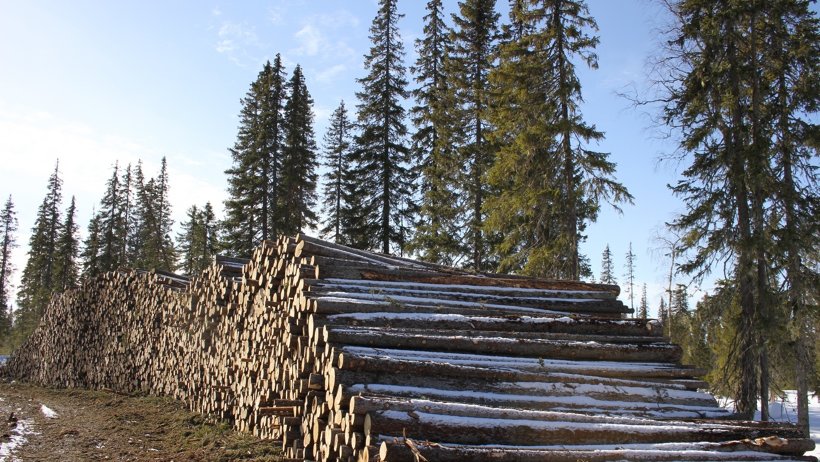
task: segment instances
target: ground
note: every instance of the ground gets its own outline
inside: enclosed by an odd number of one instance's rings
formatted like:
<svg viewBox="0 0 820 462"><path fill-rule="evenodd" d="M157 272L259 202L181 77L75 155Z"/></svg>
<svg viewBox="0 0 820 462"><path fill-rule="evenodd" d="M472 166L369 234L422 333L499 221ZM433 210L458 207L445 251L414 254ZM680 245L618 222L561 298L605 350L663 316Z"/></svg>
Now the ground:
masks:
<svg viewBox="0 0 820 462"><path fill-rule="evenodd" d="M193 461L206 462L227 461L270 462L279 460L279 444L259 440L249 435L234 433L226 424L206 422L201 416L189 412L179 403L165 398L130 396L100 391L49 389L18 383L0 382L0 462L25 461Z"/></svg>

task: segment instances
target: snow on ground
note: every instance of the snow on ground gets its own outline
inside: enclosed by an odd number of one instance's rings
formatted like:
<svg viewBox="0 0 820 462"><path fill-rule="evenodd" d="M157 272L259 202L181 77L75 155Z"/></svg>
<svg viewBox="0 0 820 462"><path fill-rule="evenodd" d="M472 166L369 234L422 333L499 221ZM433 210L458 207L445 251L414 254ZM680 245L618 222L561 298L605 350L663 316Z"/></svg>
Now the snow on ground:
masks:
<svg viewBox="0 0 820 462"><path fill-rule="evenodd" d="M45 405L46 404L41 404L41 411L43 415L47 418L52 419L54 419L58 418L58 414L53 410Z"/></svg>
<svg viewBox="0 0 820 462"><path fill-rule="evenodd" d="M27 442L27 437L34 433L31 422L27 419L17 421L15 426L7 432L9 436L7 439L0 440L0 462L4 462L8 460L11 462L16 460L12 455L15 450Z"/></svg>
<svg viewBox="0 0 820 462"><path fill-rule="evenodd" d="M796 423L797 417L796 403L797 403L796 391L792 390L788 390L784 399L776 400L772 400L769 404L770 415L772 420L776 421ZM815 442L816 446L813 452L805 454L820 458L820 396L810 396L809 411L811 437ZM730 400L726 400L720 399L721 405L728 410L733 411L734 403ZM760 418L760 412L758 411L755 416L756 421Z"/></svg>

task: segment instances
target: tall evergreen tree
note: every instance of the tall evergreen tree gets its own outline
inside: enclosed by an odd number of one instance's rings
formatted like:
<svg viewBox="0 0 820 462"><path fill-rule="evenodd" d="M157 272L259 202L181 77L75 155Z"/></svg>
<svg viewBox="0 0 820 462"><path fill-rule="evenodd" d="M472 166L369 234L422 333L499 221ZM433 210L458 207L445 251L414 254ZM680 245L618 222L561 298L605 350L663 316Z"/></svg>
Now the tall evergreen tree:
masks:
<svg viewBox="0 0 820 462"><path fill-rule="evenodd" d="M489 228L504 234L500 253L513 265L523 266L527 273L574 279L589 271L578 249L586 224L596 219L601 201L607 201L617 209L619 204L633 200L627 189L613 178L615 167L606 153L592 151L587 145L603 139L603 134L582 119L579 108L582 99L580 82L576 73L575 62L580 60L592 68L597 68L597 56L593 53L599 39L593 35L598 28L582 0L540 0L526 2L514 1L511 10L511 25L508 30L509 39L499 48L500 64L490 76L497 93L491 114L496 130L493 137L501 147L499 157L489 175L491 184L498 189L498 198L491 201Z"/></svg>
<svg viewBox="0 0 820 462"><path fill-rule="evenodd" d="M63 290L68 287L72 287L77 285L79 278L80 271L78 260L80 249L79 227L77 223L76 212L76 198L72 196L70 205L66 212L66 216L61 228L55 251L55 269L54 278L56 290Z"/></svg>
<svg viewBox="0 0 820 462"><path fill-rule="evenodd" d="M80 255L82 263L82 274L84 278L92 278L104 272L100 259L102 247L102 238L100 226L100 215L92 210L92 217L89 223L86 238L83 243L83 248Z"/></svg>
<svg viewBox="0 0 820 462"><path fill-rule="evenodd" d="M467 266L477 270L491 270L490 244L485 233L485 201L489 193L485 175L494 161L495 151L488 138L492 130L488 115L490 100L489 74L494 65L493 57L497 43L499 14L495 10L495 0L466 0L458 3L459 13L452 15L453 29L450 35L451 47L448 57L445 61L446 84L452 93L443 99L451 106L448 112L448 125L452 133L449 138L456 150L457 163L463 166L458 177L458 191L464 203L458 205L462 212L460 223L464 230L464 236L460 238L467 246Z"/></svg>
<svg viewBox="0 0 820 462"><path fill-rule="evenodd" d="M642 287L642 291L641 296L639 308L639 318L646 320L648 316L648 309L647 290L647 286L645 282Z"/></svg>
<svg viewBox="0 0 820 462"><path fill-rule="evenodd" d="M350 139L352 127L343 100L332 114L330 120L330 124L323 140L324 148L324 164L328 172L325 179L322 197L322 211L325 218L324 225L320 231L323 236L332 240L337 243L345 243L345 215L347 208L345 200L345 194L348 190L350 184L345 180L349 179L351 164L351 148Z"/></svg>
<svg viewBox="0 0 820 462"><path fill-rule="evenodd" d="M17 247L15 234L18 228L16 213L11 195L10 195L0 212L0 340L0 348L4 348L11 332L12 316L11 295L12 283L11 279L13 274L14 268L12 261L12 252Z"/></svg>
<svg viewBox="0 0 820 462"><path fill-rule="evenodd" d="M317 215L313 209L316 201L317 165L317 151L313 126L313 100L308 91L301 67L297 65L288 84L290 95L285 107L284 130L284 148L282 154L281 177L282 193L280 197L283 221L280 231L289 235L301 232L316 225Z"/></svg>
<svg viewBox="0 0 820 462"><path fill-rule="evenodd" d="M124 213L123 194L119 165L115 163L112 174L107 182L105 191L100 203L100 207L94 224L96 228L96 236L92 236L92 230L89 229L89 239L96 238L96 245L86 241L86 255L89 246L97 247L98 251L95 256L85 255L85 260L87 264L92 261L96 262L93 266L95 272L105 272L112 271L127 264L126 256L124 252L126 246L127 224Z"/></svg>
<svg viewBox="0 0 820 462"><path fill-rule="evenodd" d="M225 172L228 176L228 198L225 202L226 215L224 225L227 250L236 255L249 255L259 240L272 238L282 231L285 221L281 196L281 170L284 133L284 109L286 98L286 77L281 57L277 54L273 64L267 62L243 99L236 144L230 150L233 160L233 166Z"/></svg>
<svg viewBox="0 0 820 462"><path fill-rule="evenodd" d="M799 215L813 216L816 212L817 183L813 167L803 171L811 174L791 176L785 172L816 155L816 143L802 134L817 132L808 115L817 111L817 19L804 0L781 0L748 2L683 0L669 4L678 23L670 35L662 81L663 121L680 132L681 151L692 155L692 162L672 190L687 203L687 211L671 225L686 236L680 248L691 253L682 270L699 278L708 273L716 258L728 263L735 280L726 287L734 291L739 311L733 333L738 338L729 365L737 369L735 395L739 413L750 418L760 397L762 416L766 417L770 340L765 326L774 315L772 271L781 269L783 276L799 283L802 276L790 275L785 266L773 268L773 238L782 230L797 231L787 224ZM786 240L795 244L795 256L815 245L799 238ZM796 329L795 344L803 351L799 339L812 334L807 328ZM797 189L787 186L789 177L803 183ZM800 352L801 364L810 363Z"/></svg>
<svg viewBox="0 0 820 462"><path fill-rule="evenodd" d="M199 232L201 228L201 213L196 205L192 205L186 212L185 220L180 223L180 231L177 235L177 247L180 255L179 270L184 274L190 275L194 274L195 263L197 256L197 248L201 245Z"/></svg>
<svg viewBox="0 0 820 462"><path fill-rule="evenodd" d="M601 270L600 281L603 284L618 284L614 274L614 263L612 259L612 254L610 250L609 245L607 244L602 254Z"/></svg>
<svg viewBox="0 0 820 462"><path fill-rule="evenodd" d="M626 289L629 295L630 304L630 308L634 310L634 294L635 286L634 282L635 276L635 264L636 256L633 251L631 241L629 244L628 251L625 258L625 268L626 272L624 276L625 277Z"/></svg>
<svg viewBox="0 0 820 462"><path fill-rule="evenodd" d="M19 342L33 330L42 315L43 311L56 287L55 275L58 238L61 230L61 221L62 181L59 175L59 162L48 179L47 192L38 210L29 243L28 259L22 273L20 285L17 296L18 309L15 320L15 342Z"/></svg>
<svg viewBox="0 0 820 462"><path fill-rule="evenodd" d="M427 3L422 38L416 40L417 60L411 69L418 87L412 91L415 103L410 112L416 130L411 139L412 156L418 160L420 204L419 215L413 240L410 246L423 260L453 266L466 251L460 241L457 183L460 165L452 148L452 131L449 113L453 100L453 95L448 89L444 63L450 47L450 31L446 23L441 0L432 0Z"/></svg>
<svg viewBox="0 0 820 462"><path fill-rule="evenodd" d="M359 101L357 108L358 133L355 138L356 174L361 190L368 195L360 198L362 203L353 205L363 211L363 220L360 229L352 230L351 242L369 242L369 247L377 248L384 253L390 253L394 246L404 242L406 238L402 231L401 223L409 218L406 207L402 207L411 195L412 182L410 177L411 157L406 142L405 110L402 104L408 95L404 63L404 47L398 29L398 22L402 15L397 12L397 0L380 0L378 12L371 25L370 32L371 48L365 56L364 67L368 75L357 80L362 89L356 94Z"/></svg>
<svg viewBox="0 0 820 462"><path fill-rule="evenodd" d="M141 230L142 234L139 239L141 246L134 266L147 269L159 269L169 271L174 270L177 257L171 236L173 224L171 206L169 200L169 178L166 158L162 158L159 174L145 183L141 190L137 191L137 197L139 213L142 223Z"/></svg>

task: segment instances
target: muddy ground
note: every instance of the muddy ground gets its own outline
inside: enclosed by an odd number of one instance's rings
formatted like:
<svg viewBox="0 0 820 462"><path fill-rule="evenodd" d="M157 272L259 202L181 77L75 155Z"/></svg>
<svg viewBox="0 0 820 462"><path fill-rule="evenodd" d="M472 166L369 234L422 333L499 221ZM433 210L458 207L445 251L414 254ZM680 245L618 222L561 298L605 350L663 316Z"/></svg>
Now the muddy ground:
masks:
<svg viewBox="0 0 820 462"><path fill-rule="evenodd" d="M165 398L130 396L100 391L49 389L18 383L0 382L0 462L25 461L237 461L270 462L279 460L280 451L276 443L261 441L251 436L234 432L224 423L208 423L200 416L190 413L179 403Z"/></svg>

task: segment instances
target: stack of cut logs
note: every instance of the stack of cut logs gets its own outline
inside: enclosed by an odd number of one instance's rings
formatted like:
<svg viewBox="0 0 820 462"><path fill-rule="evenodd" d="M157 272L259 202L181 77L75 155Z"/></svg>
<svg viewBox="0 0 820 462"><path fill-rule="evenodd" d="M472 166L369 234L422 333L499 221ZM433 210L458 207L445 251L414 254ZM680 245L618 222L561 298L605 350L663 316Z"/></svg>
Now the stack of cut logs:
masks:
<svg viewBox="0 0 820 462"><path fill-rule="evenodd" d="M190 409L230 421L236 429L281 442L287 461L411 461L808 460L800 456L815 445L791 426L733 420L703 388L698 371L679 364L681 350L664 339L655 322L625 318L629 311L617 299L617 286L474 273L351 249L305 236L263 242L249 259L218 258L204 273L190 277L161 272L121 271L103 275L55 297L31 338L9 358L5 373L15 378L57 387L81 387L172 396L189 404Z"/></svg>

